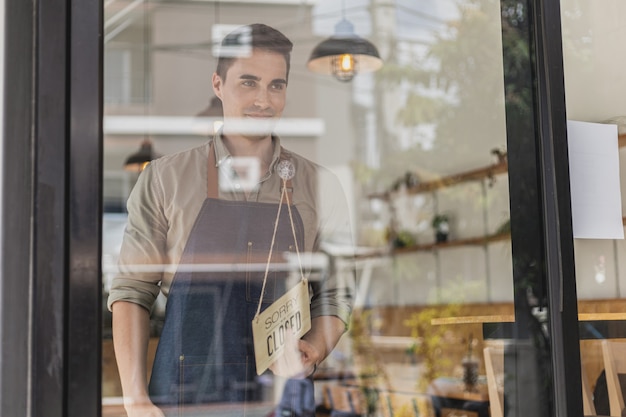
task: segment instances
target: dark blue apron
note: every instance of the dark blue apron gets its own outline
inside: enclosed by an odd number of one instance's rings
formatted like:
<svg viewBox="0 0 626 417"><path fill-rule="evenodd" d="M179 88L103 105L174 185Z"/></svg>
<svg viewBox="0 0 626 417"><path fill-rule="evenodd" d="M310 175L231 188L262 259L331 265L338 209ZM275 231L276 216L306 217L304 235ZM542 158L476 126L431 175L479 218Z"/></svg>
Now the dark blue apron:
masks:
<svg viewBox="0 0 626 417"><path fill-rule="evenodd" d="M208 174L208 193L191 231L168 295L164 325L157 350L149 387L150 395L155 404L168 405L197 404L219 402L244 402L260 400L261 387L256 380L256 369L253 347L251 323L259 303L264 273L279 205L271 203L217 200L217 174L214 151L212 145L209 151ZM273 260L279 260L283 252L294 250L294 240L287 208L283 203L273 251ZM263 300L263 310L284 293L286 272L270 270ZM304 248L304 229L300 215L293 205L292 211L299 248Z"/></svg>

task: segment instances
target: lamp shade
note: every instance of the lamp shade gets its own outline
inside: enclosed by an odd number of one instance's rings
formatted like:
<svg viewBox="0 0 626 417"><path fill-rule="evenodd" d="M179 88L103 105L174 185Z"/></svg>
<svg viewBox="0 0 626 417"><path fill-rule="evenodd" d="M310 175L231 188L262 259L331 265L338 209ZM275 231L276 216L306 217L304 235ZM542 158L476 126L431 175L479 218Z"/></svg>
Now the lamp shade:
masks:
<svg viewBox="0 0 626 417"><path fill-rule="evenodd" d="M307 64L308 69L314 72L322 74L331 74L343 81L348 81L358 72L370 72L378 70L382 67L383 62L376 47L369 41L356 35L353 30L353 25L345 18L336 25L335 34L329 38L323 41L315 47L311 54Z"/></svg>
<svg viewBox="0 0 626 417"><path fill-rule="evenodd" d="M140 147L139 151L130 155L126 160L124 164L124 169L128 171L135 172L140 172L153 160L159 157L153 150L151 141L146 139L142 143Z"/></svg>

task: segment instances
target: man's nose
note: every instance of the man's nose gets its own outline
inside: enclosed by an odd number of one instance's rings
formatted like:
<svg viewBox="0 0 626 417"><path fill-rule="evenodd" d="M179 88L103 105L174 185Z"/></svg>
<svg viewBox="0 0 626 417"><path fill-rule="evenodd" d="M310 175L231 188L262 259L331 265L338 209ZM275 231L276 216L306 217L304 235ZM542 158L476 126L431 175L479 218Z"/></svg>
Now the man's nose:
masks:
<svg viewBox="0 0 626 417"><path fill-rule="evenodd" d="M260 87L257 91L255 98L255 105L262 108L268 107L270 102L270 98L268 93L266 89Z"/></svg>

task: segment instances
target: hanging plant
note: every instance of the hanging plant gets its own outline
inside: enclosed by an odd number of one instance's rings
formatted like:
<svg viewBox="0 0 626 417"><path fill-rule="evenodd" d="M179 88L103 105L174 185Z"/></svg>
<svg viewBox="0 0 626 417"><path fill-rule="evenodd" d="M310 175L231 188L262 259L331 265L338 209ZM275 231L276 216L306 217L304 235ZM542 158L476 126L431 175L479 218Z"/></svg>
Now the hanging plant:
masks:
<svg viewBox="0 0 626 417"><path fill-rule="evenodd" d="M449 220L447 215L443 214L438 214L434 216L432 222L432 226L435 232L435 236L438 243L445 242L448 240L449 230Z"/></svg>

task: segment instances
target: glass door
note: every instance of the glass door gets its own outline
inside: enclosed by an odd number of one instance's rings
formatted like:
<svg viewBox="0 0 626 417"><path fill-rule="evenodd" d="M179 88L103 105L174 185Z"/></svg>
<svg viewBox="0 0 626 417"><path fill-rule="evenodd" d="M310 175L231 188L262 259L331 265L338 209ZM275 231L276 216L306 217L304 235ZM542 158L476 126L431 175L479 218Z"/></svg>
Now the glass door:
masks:
<svg viewBox="0 0 626 417"><path fill-rule="evenodd" d="M231 86L236 69L265 47L253 46L243 55L232 55L225 72L215 74L222 47L242 45L256 32L246 29L229 39L226 35L258 21L284 34L293 44L288 72L268 94L280 94L280 121L272 131L297 162L296 176L309 172L312 185L306 200L307 187L293 186L294 203L303 217L305 274L311 285L313 326L325 319L340 320L343 337L323 336L326 344L308 379L310 388L269 370L237 380L232 370L200 372L199 381L210 381L212 388L180 399L162 409L206 415L260 415L287 410L285 403L323 415L334 411L375 416L553 416L562 403L554 401L555 356L564 351L557 313L563 311L554 282L552 238L559 239L567 255L567 229L553 233L546 181L546 120L551 121L540 95L546 76L538 71L544 37L559 33L536 33L540 5L508 0L412 1L259 1L145 2L116 0L105 2L104 114L103 353L103 415L112 416L134 408L133 392L145 390L168 326L184 326L167 315L174 273L188 269L181 256L201 205L190 189L205 197L207 162L191 158L212 142L235 161L237 151L229 125L235 103L222 89ZM148 364L138 379L126 378L114 345L111 310L117 302L137 305L150 319L136 330L143 348L132 360ZM262 192L276 172L264 171L245 194L222 189L217 200L276 203ZM370 46L342 54L319 51L325 40L333 37ZM130 262L127 250L143 252L157 239L164 241L159 262ZM202 262L203 268L249 269L251 262L220 257L220 262ZM255 88L264 83L255 66L237 79L241 88ZM244 401L213 395L239 385L253 387ZM211 319L221 316L222 292L207 301ZM228 352L228 332L214 337L219 359ZM300 276L287 255L288 277L285 288ZM257 104L242 108L245 115L267 108L275 110L277 105ZM130 166L142 156L150 168ZM169 391L181 390L182 383L174 382Z"/></svg>

